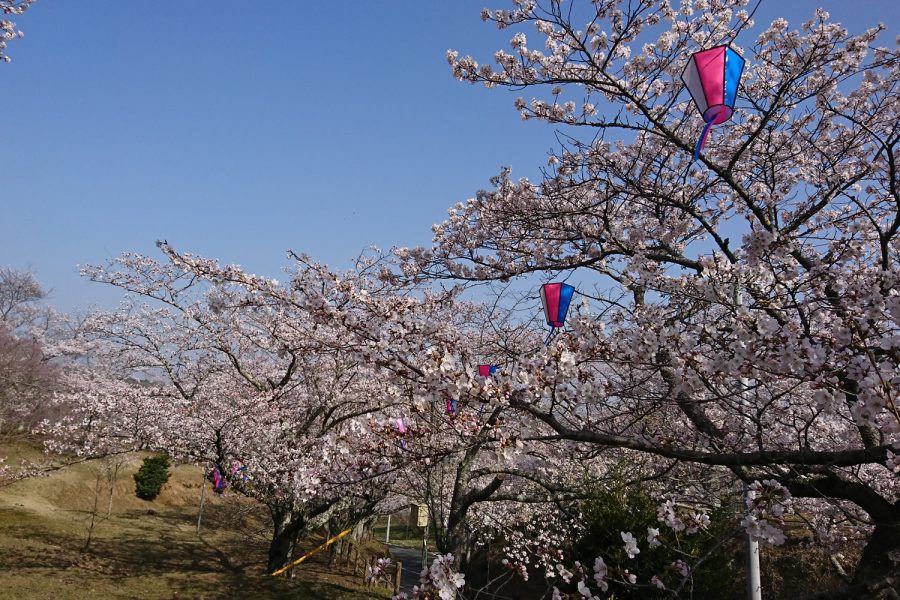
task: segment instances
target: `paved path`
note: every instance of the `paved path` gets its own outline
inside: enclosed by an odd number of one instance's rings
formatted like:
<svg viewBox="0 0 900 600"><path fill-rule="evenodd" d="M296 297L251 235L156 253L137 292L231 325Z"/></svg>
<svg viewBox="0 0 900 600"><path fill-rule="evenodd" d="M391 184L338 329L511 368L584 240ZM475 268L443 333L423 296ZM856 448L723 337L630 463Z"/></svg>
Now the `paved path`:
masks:
<svg viewBox="0 0 900 600"><path fill-rule="evenodd" d="M401 578L401 591L407 592L411 592L413 587L420 584L420 576L423 568L422 561L422 550L389 544L390 555L394 561L402 561L403 565L403 570ZM429 561L434 559L434 554L429 554Z"/></svg>
<svg viewBox="0 0 900 600"><path fill-rule="evenodd" d="M420 584L420 577L422 569L422 553L421 549L415 549L407 547L388 544L389 551L391 556L394 561L402 561L403 565L403 571L401 577L401 591L411 593L413 587ZM480 597L496 600L515 600L509 596L488 592L484 592ZM429 563L434 559L436 555L430 552L428 556Z"/></svg>

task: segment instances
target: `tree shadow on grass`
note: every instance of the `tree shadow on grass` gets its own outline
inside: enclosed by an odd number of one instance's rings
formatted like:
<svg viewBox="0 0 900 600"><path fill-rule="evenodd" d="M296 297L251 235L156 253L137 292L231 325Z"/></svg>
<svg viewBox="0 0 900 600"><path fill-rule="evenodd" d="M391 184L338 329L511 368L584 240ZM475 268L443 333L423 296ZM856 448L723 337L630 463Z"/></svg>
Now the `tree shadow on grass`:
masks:
<svg viewBox="0 0 900 600"><path fill-rule="evenodd" d="M233 573L239 574L243 574L245 566L234 563L225 552L209 542L208 540L201 535L197 539L216 556L220 564L227 570Z"/></svg>
<svg viewBox="0 0 900 600"><path fill-rule="evenodd" d="M66 569L76 567L121 575L156 574L172 569L193 572L220 572L243 573L247 566L262 559L264 549L250 547L242 540L216 535L199 537L194 533L175 526L166 518L148 517L145 512L139 519L135 515L117 516L113 520L99 519L89 547L85 549L87 534L87 520L83 529L79 527L65 529L39 526L29 520L23 520L22 526L0 526L0 534L6 538L0 546L0 570L40 568ZM69 511L68 519L82 520L83 511Z"/></svg>
<svg viewBox="0 0 900 600"><path fill-rule="evenodd" d="M328 579L337 573L318 563L299 579L263 575L267 546L265 536L243 534L221 524L233 525L227 516L213 511L208 522L204 513L203 536L196 535L196 516L163 509L153 514L140 510L114 514L112 518L98 517L89 550L84 552L90 511L64 511L53 517L7 512L0 514L0 571L19 577L82 582L86 586L103 584L122 593L124 597L157 597L219 600L245 598L259 599L364 600L372 595Z"/></svg>
<svg viewBox="0 0 900 600"><path fill-rule="evenodd" d="M218 579L215 589L203 582L180 581L172 582L172 588L182 597L189 598L203 597L211 600L252 599L294 600L300 598L307 600L334 600L363 599L366 595L349 587L335 584L290 580L259 575L255 576L234 576Z"/></svg>

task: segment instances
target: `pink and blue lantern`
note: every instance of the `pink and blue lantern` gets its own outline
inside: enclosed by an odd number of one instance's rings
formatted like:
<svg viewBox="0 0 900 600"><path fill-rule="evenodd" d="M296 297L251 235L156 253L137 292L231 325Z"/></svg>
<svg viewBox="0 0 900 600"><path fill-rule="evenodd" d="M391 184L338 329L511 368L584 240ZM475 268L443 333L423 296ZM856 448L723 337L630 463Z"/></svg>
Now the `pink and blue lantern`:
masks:
<svg viewBox="0 0 900 600"><path fill-rule="evenodd" d="M222 476L218 468L214 468L211 474L213 484L213 488L217 493L221 493L227 486L227 482Z"/></svg>
<svg viewBox="0 0 900 600"><path fill-rule="evenodd" d="M458 406L458 401L455 399L448 399L446 403L446 407L447 413L452 414L456 414Z"/></svg>
<svg viewBox="0 0 900 600"><path fill-rule="evenodd" d="M494 374L497 370L497 365L483 364L478 366L478 372L479 376L484 377L489 377Z"/></svg>
<svg viewBox="0 0 900 600"><path fill-rule="evenodd" d="M723 123L731 118L745 61L740 55L727 45L722 45L695 53L691 57L682 75L682 79L706 124L695 147L694 160L698 158L712 125Z"/></svg>
<svg viewBox="0 0 900 600"><path fill-rule="evenodd" d="M551 283L542 285L540 294L547 323L552 328L560 328L564 325L567 314L575 289L573 286L563 283Z"/></svg>
<svg viewBox="0 0 900 600"><path fill-rule="evenodd" d="M232 467L232 475L236 477L238 474L242 474L241 476L244 481L248 481L249 478L246 472L246 466L242 465L234 464Z"/></svg>

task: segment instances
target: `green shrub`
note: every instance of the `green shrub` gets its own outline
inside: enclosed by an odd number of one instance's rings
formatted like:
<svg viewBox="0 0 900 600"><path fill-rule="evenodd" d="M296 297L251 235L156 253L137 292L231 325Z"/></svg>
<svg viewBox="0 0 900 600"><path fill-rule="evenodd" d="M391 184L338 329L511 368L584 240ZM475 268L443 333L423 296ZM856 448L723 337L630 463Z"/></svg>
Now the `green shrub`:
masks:
<svg viewBox="0 0 900 600"><path fill-rule="evenodd" d="M701 557L706 557L682 590L688 595L697 598L731 598L729 591L741 590L743 585L740 574L740 545L734 535L737 529L734 517L723 510L709 513L711 523L707 530L692 535L676 534L657 521L657 503L639 484L626 487L595 490L591 497L582 503L582 511L587 529L574 548L575 557L591 569L597 556L603 557L610 566L611 575L620 568L627 568L639 578L639 586L622 586L611 582L610 591L617 600L664 598L671 597L671 590L660 591L649 585L649 577L659 575L668 586L677 586L680 578L672 569L671 564L680 558L691 564ZM633 558L627 558L620 532L633 532L641 552ZM653 547L646 542L647 526L660 529L659 539L665 545ZM621 579L621 574L617 572L615 579Z"/></svg>
<svg viewBox="0 0 900 600"><path fill-rule="evenodd" d="M169 457L165 455L160 455L145 458L138 472L134 475L136 495L142 499L152 501L157 497L163 486L168 480L170 475L169 468L170 464Z"/></svg>

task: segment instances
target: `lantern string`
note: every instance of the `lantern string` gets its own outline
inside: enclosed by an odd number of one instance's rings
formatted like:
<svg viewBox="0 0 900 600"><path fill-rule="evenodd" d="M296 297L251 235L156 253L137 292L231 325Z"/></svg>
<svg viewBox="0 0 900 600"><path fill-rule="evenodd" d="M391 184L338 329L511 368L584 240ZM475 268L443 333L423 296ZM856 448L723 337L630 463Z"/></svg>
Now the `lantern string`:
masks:
<svg viewBox="0 0 900 600"><path fill-rule="evenodd" d="M545 342L545 346L549 346L549 344L553 337L556 330L553 326L551 326L549 334Z"/></svg>
<svg viewBox="0 0 900 600"><path fill-rule="evenodd" d="M716 117L711 117L706 123L695 147L694 156L695 162L699 157L700 152L703 148L705 144L706 139L713 124Z"/></svg>

